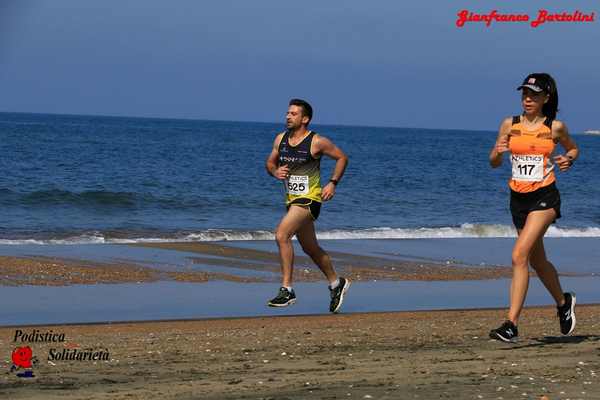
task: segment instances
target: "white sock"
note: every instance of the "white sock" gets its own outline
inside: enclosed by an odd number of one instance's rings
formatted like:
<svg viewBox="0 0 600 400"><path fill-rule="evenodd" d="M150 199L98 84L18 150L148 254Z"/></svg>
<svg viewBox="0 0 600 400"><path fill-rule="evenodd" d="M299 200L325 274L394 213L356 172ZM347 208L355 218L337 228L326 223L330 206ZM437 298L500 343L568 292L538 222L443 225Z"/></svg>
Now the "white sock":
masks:
<svg viewBox="0 0 600 400"><path fill-rule="evenodd" d="M291 287L287 287L283 286L290 292L292 292L293 288L290 286Z"/></svg>
<svg viewBox="0 0 600 400"><path fill-rule="evenodd" d="M331 289L334 289L338 287L340 283L339 278L334 281L329 284L331 285L329 285Z"/></svg>

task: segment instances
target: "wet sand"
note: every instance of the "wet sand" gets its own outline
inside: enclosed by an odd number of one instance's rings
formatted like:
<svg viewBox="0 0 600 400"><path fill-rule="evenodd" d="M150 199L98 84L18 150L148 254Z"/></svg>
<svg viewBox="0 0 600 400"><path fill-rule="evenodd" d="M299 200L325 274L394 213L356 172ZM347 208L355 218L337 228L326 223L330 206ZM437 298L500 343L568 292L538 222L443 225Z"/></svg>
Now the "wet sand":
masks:
<svg viewBox="0 0 600 400"><path fill-rule="evenodd" d="M10 286L31 285L57 286L79 284L142 283L169 280L200 283L217 280L237 282L274 282L279 280L279 259L277 253L268 251L230 247L217 243L145 243L123 246L123 254L127 255L127 249L132 247L156 249L191 254L185 257L186 265L181 265L166 269L160 265L155 265L150 261L139 263L128 262L126 258L109 262L101 262L88 260L45 256L0 256L0 285ZM336 252L331 252L338 274L348 277L354 281L398 280L441 281L495 279L511 277L511 269L504 266L473 266L450 263L401 260L393 260L388 258ZM323 275L310 259L298 254L295 264L294 278L296 282L308 282L323 281ZM241 275L239 271L246 271L257 276ZM202 269L216 267L223 272Z"/></svg>
<svg viewBox="0 0 600 400"><path fill-rule="evenodd" d="M168 280L203 283L212 280L220 280L238 282L258 282L262 280L228 274L199 271L165 271L160 269L138 265L119 263L101 263L84 260L77 260L43 257L10 257L0 256L0 285L11 286L31 285L38 286L64 286L78 284L144 283Z"/></svg>
<svg viewBox="0 0 600 400"><path fill-rule="evenodd" d="M116 250L98 247L99 255L105 249L107 261L103 262L78 257L76 252L71 252L69 258L44 255L43 251L34 256L19 255L0 256L0 285L12 286L27 285L59 286L63 285L109 283L143 283L159 281L171 281L203 283L215 280L237 282L277 282L280 278L279 256L276 252L211 242L182 242L178 243L141 243L115 246L123 249L118 258L107 256ZM455 281L511 278L511 267L499 265L470 265L450 260L442 261L422 260L416 261L399 257L392 258L383 256L369 255L332 251L330 255L339 274L356 281ZM324 280L323 275L309 258L298 252L295 258L294 281L299 282L315 282ZM159 250L178 254L179 264L167 267L148 258L139 262L128 259L128 252L133 253L133 249ZM594 272L560 272L561 276L594 276ZM532 270L531 276L536 276Z"/></svg>
<svg viewBox="0 0 600 400"><path fill-rule="evenodd" d="M5 369L0 379L0 398L15 399L283 399L540 399L543 394L549 399L600 399L600 305L586 305L577 308L578 327L572 337L560 337L554 308L526 308L520 325L521 341L514 345L489 340L486 333L504 319L505 310L436 311L232 319L14 328L0 328L0 341ZM38 362L33 369L36 378L18 378L10 371L10 350L26 343L12 342L16 330L65 333L65 343L30 343ZM106 349L110 355L108 361L48 361L49 348L86 349Z"/></svg>

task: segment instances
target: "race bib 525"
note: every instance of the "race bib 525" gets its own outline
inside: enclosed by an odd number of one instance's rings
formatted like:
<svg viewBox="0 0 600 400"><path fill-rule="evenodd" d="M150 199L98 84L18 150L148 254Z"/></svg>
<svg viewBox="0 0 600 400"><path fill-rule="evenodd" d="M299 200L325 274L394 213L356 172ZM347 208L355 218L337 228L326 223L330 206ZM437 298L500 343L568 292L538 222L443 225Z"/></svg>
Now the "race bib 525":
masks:
<svg viewBox="0 0 600 400"><path fill-rule="evenodd" d="M309 177L305 175L290 175L287 182L288 193L292 195L307 195L309 192Z"/></svg>

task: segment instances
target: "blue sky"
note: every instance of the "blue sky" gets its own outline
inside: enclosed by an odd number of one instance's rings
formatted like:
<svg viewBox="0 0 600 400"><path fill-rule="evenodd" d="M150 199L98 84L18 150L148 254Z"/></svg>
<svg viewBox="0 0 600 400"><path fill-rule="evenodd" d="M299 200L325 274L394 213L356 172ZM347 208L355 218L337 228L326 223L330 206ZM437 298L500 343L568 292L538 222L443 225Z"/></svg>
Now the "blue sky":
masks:
<svg viewBox="0 0 600 400"><path fill-rule="evenodd" d="M600 21L587 24L563 23L547 24L533 30L528 24L468 24L463 29L455 26L457 12L462 9L485 13L497 8L501 12L537 14L539 8L564 11L600 12L599 1L554 2L550 1L359 1L353 0L285 2L278 0L179 0L173 1L141 0L0 0L0 110L9 111L262 121L282 121L289 97L303 97L315 106L317 123L336 124L495 130L503 117L520 112L519 96L515 89L527 73L544 71L553 74L559 83L561 118L575 131L600 127L600 50Z"/></svg>

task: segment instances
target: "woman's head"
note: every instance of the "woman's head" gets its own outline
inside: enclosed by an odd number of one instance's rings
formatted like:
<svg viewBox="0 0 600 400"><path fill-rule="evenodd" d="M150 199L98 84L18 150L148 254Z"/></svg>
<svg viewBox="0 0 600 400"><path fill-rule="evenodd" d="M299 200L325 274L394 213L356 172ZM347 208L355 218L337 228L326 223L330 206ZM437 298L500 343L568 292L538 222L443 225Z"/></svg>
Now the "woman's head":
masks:
<svg viewBox="0 0 600 400"><path fill-rule="evenodd" d="M549 74L545 73L533 73L526 77L521 86L518 87L517 90L522 90L522 105L526 114L536 114L540 113L552 120L555 119L558 111L558 93L555 80Z"/></svg>

